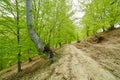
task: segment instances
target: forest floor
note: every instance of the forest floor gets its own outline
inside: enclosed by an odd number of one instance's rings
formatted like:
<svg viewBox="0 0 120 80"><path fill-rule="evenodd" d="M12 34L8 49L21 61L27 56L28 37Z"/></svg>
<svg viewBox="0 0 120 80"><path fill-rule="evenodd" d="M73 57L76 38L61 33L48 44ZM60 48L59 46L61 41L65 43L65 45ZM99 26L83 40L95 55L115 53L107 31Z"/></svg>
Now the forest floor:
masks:
<svg viewBox="0 0 120 80"><path fill-rule="evenodd" d="M57 61L50 65L46 67L44 67L45 65L40 69L36 70L34 70L34 72L29 74L25 74L25 75L16 79L17 80L120 80L120 28L117 29L97 34L95 35L97 36L92 36L85 39L76 43L71 44L67 44L63 46L58 50L57 51L61 56ZM32 68L34 66L39 64L37 62L37 64L32 65L32 67L29 66L29 69L26 70L31 70ZM45 62L41 62L39 63L40 64L47 64L47 61L42 60ZM32 62L36 62L36 60ZM6 79L4 77L4 79L2 78L4 80ZM12 79L15 80L15 79L16 78ZM27 65L22 65L25 66ZM38 65L40 66L42 65Z"/></svg>

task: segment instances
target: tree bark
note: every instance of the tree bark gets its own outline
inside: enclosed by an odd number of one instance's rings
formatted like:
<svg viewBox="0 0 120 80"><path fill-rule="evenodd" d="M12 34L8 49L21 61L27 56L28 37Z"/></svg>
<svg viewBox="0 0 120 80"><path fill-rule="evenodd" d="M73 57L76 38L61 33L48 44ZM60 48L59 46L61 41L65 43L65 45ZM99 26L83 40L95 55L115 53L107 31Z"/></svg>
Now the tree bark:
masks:
<svg viewBox="0 0 120 80"><path fill-rule="evenodd" d="M26 15L27 17L26 17L26 20L27 20L27 27L28 27L28 32L38 51L40 53L40 52L44 52L47 53L48 55L50 55L49 59L50 58L50 60L53 60L53 59L51 59L51 58L53 58L53 53L50 52L51 50L49 50L45 52L44 48L45 49L45 43L44 42L42 42L42 40L39 37L33 28L33 25L32 25L32 0L26 0ZM52 57L51 57L52 56Z"/></svg>
<svg viewBox="0 0 120 80"><path fill-rule="evenodd" d="M26 12L27 10L26 14L27 12L26 17L27 15L26 19L27 17L27 22L28 32L32 40L35 44L36 47L38 51L39 52L44 50L44 46L45 46L43 42L41 41L43 40L40 40L39 36L38 36L33 28L32 23L32 0L26 0Z"/></svg>
<svg viewBox="0 0 120 80"><path fill-rule="evenodd" d="M16 12L17 16L16 14L16 20L17 32L17 36L18 48L18 72L22 71L21 66L21 54L20 41L20 34L19 21L19 10L18 6L19 8L18 4L18 0L16 0L16 8L17 14Z"/></svg>

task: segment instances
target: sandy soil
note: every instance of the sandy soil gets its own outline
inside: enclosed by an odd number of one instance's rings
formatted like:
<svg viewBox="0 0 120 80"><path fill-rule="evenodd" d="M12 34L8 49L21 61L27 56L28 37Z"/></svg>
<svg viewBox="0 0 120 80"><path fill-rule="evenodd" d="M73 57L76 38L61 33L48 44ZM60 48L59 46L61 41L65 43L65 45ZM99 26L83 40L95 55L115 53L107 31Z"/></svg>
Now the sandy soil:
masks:
<svg viewBox="0 0 120 80"><path fill-rule="evenodd" d="M63 55L61 59L59 59L59 61L51 65L49 69L46 69L46 70L42 72L38 72L34 73L35 74L31 76L33 77L27 76L26 76L20 79L21 80L117 80L117 78L107 70L105 69L100 65L93 59L86 55L84 54L86 53L81 50L76 48L75 46L71 45L67 45L64 50L63 53Z"/></svg>

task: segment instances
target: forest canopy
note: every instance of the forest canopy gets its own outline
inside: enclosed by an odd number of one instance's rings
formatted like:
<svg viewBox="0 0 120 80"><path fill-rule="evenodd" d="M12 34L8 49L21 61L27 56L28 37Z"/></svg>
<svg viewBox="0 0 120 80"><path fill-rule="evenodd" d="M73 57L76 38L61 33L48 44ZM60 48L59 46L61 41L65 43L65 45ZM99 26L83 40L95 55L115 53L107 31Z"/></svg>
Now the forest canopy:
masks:
<svg viewBox="0 0 120 80"><path fill-rule="evenodd" d="M1 0L0 7L0 70L2 70L4 68L8 67L14 63L16 63L18 58L17 56L20 52L21 56L21 61L33 56L37 55L37 51L34 44L31 40L28 33L26 25L26 5L24 0ZM46 45L48 43L54 48L56 48L63 44L69 43L75 40L76 40L76 29L74 25L73 26L73 22L70 18L73 14L73 12L68 13L69 10L71 10L71 5L69 5L65 4L69 1L64 0L58 1L60 0L32 0L32 9L33 27L34 29L38 35ZM71 3L70 0L69 3Z"/></svg>
<svg viewBox="0 0 120 80"><path fill-rule="evenodd" d="M120 23L120 5L119 7L120 3L120 0L92 0L92 2L88 4L84 4L86 5L85 12L85 14L82 19L83 28L82 31L83 29L82 33L86 36L88 36L96 33L97 32L105 31L107 30L114 29L115 27L115 25L119 25Z"/></svg>

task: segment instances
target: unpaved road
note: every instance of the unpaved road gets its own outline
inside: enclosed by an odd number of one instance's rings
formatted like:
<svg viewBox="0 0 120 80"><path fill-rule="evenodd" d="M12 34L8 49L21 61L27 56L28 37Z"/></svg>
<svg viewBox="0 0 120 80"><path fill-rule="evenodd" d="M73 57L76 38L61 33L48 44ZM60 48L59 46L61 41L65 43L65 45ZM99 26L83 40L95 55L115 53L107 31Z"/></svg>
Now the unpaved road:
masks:
<svg viewBox="0 0 120 80"><path fill-rule="evenodd" d="M50 67L43 71L42 72L38 71L35 73L34 74L34 75L25 76L20 80L120 80L116 78L113 74L106 70L94 60L88 56L84 54L86 53L85 52L81 50L76 48L76 47L72 45L68 45L64 47L63 52L63 56L56 62L50 66Z"/></svg>

